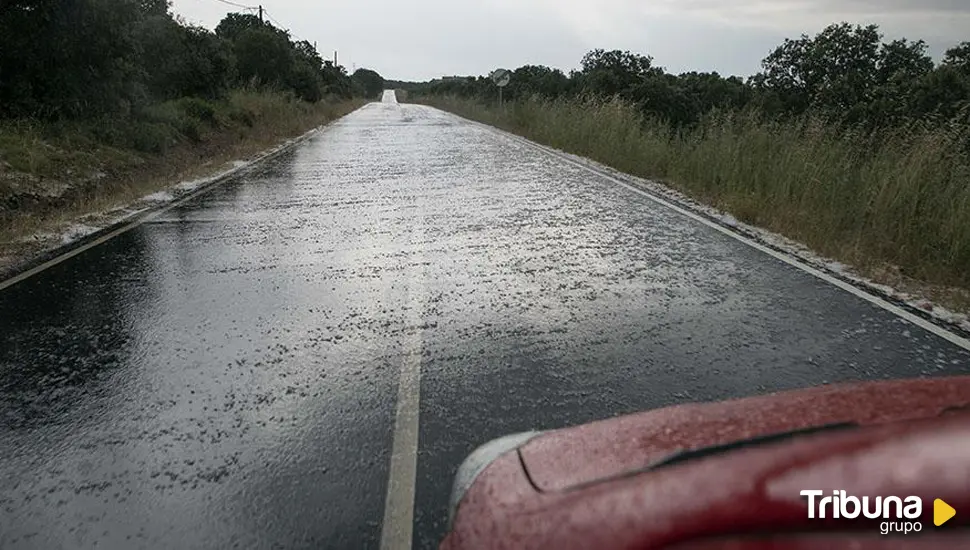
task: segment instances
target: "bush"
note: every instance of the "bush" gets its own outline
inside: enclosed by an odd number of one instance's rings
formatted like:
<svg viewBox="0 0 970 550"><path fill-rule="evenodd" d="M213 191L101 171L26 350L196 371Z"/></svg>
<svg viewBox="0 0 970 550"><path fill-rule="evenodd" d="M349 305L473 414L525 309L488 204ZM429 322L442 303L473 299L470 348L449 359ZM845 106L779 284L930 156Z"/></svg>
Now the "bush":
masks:
<svg viewBox="0 0 970 550"><path fill-rule="evenodd" d="M188 116L211 125L217 125L216 112L216 107L211 103L205 100L194 97L185 97L177 100L176 105Z"/></svg>
<svg viewBox="0 0 970 550"><path fill-rule="evenodd" d="M144 153L161 154L184 138L178 128L169 121L165 121L137 118L103 117L87 124L86 127L96 142L112 147L122 149L130 149Z"/></svg>
<svg viewBox="0 0 970 550"><path fill-rule="evenodd" d="M128 137L127 135L126 144L136 151L155 154L162 154L170 147L177 144L179 140L178 135L170 125L159 123L146 121L130 127Z"/></svg>
<svg viewBox="0 0 970 550"><path fill-rule="evenodd" d="M227 110L227 116L230 121L238 123L248 127L252 127L256 121L253 113L243 107L231 103Z"/></svg>
<svg viewBox="0 0 970 550"><path fill-rule="evenodd" d="M296 64L289 78L289 86L301 100L313 103L320 101L323 93L322 86L322 80L318 72L306 63L301 62Z"/></svg>

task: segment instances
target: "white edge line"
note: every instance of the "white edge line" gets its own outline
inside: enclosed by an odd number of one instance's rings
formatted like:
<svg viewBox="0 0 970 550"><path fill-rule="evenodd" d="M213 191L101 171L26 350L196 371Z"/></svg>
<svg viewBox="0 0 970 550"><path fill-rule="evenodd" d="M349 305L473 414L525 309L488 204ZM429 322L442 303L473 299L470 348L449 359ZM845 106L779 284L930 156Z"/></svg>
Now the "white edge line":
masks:
<svg viewBox="0 0 970 550"><path fill-rule="evenodd" d="M621 180L612 175L568 157L565 153L492 126L443 111L462 120L467 121L533 148L607 180L720 232L790 265L871 303L939 337L965 350L970 351L970 340L949 331L877 296L869 293L829 274L801 262L788 255L773 249L716 223L698 214L648 192L643 189Z"/></svg>

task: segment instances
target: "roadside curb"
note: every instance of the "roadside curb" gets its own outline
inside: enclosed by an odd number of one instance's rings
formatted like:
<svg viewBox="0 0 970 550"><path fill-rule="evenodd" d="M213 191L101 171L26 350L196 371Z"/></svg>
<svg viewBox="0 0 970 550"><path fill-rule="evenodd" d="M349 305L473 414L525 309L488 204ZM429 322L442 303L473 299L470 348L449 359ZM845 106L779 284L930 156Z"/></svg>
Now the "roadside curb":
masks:
<svg viewBox="0 0 970 550"><path fill-rule="evenodd" d="M173 198L135 211L112 221L107 225L68 243L46 250L26 260L4 269L0 269L0 292L58 263L110 239L129 231L154 217L208 192L231 180L259 170L264 163L289 152L293 149L364 106L288 140L273 148L261 152L243 164L205 178L200 178L198 185L188 189L180 190L180 182L162 190L173 194Z"/></svg>

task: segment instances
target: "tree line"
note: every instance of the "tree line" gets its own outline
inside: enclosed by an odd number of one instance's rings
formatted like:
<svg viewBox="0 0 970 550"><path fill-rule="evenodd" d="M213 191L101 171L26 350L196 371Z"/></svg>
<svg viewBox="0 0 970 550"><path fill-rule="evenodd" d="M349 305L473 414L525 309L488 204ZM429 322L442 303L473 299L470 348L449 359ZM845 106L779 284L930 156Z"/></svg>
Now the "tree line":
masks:
<svg viewBox="0 0 970 550"><path fill-rule="evenodd" d="M321 57L312 43L294 39L289 33L250 13L229 13L214 30L184 23L171 12L169 0L7 0L0 12L0 118L70 119L132 113L147 105L188 96L212 100L223 98L230 89L249 86L288 92L309 103L326 98L375 97L383 88L383 79L376 72L363 68L349 76L345 68Z"/></svg>
<svg viewBox="0 0 970 550"><path fill-rule="evenodd" d="M635 105L644 114L679 127L694 125L709 111L755 109L769 116L795 116L808 113L845 124L881 127L910 120L970 118L970 42L964 42L948 50L939 64L934 63L924 41L901 39L885 42L877 25L858 26L843 23L831 25L817 35L785 40L762 61L762 70L748 79L711 73L691 72L675 75L656 65L652 57L627 51L595 49L584 56L578 69L568 73L542 65L527 65L515 69L504 93L508 100L536 97L552 99L582 96L618 96ZM412 92L493 100L499 91L486 76L440 79L427 83L398 83Z"/></svg>

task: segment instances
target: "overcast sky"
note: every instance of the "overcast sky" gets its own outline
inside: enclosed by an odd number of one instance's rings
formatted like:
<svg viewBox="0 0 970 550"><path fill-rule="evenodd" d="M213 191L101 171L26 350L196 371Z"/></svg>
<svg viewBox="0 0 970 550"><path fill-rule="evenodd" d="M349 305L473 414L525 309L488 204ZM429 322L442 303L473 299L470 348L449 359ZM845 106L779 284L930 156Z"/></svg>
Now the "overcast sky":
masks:
<svg viewBox="0 0 970 550"><path fill-rule="evenodd" d="M328 58L338 49L338 62L351 70L356 66L374 69L387 79L426 80L444 75L483 75L498 67L514 68L526 64L542 64L567 70L577 68L584 53L593 48L629 50L654 56L656 63L675 73L693 70L747 76L757 71L762 58L786 37L817 33L831 22L878 23L888 39L902 37L927 40L936 59L946 49L970 37L970 0L348 0L262 0L269 15L299 38L317 42L319 51ZM213 28L227 12L241 10L214 0L173 0L173 10L189 22ZM240 4L255 5L259 0L234 0Z"/></svg>

